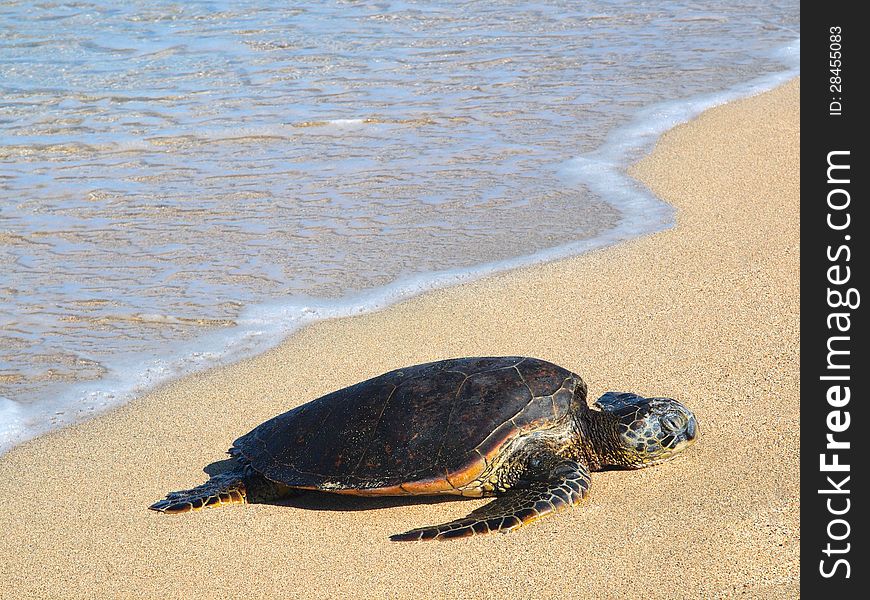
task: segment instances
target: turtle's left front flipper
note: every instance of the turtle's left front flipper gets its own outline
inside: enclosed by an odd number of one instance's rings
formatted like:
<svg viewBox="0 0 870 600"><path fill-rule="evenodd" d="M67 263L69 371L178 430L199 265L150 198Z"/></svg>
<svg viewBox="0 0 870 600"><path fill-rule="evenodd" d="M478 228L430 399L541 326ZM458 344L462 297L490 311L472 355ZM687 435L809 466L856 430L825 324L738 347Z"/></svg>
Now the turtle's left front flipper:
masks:
<svg viewBox="0 0 870 600"><path fill-rule="evenodd" d="M509 490L491 502L470 513L467 517L439 525L414 529L404 533L391 536L391 541L414 541L443 540L497 532L507 532L553 512L557 512L578 503L586 496L590 483L589 471L582 464L574 462L565 462L553 471L553 478L545 481L536 480Z"/></svg>

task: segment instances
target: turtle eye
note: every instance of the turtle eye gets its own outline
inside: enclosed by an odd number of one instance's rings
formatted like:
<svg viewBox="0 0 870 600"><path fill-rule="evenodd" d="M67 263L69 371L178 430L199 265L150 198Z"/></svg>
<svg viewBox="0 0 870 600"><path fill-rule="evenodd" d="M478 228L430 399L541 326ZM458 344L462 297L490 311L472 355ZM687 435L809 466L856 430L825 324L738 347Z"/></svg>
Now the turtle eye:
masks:
<svg viewBox="0 0 870 600"><path fill-rule="evenodd" d="M686 417L680 413L670 413L663 416L661 420L662 425L669 430L676 432L682 430L686 425Z"/></svg>

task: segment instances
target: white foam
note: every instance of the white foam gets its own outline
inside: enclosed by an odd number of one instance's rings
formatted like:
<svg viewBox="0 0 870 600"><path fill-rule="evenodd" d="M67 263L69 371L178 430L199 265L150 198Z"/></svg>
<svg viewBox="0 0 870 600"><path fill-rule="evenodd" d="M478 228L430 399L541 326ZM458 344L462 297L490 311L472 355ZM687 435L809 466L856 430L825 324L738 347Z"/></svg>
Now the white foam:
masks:
<svg viewBox="0 0 870 600"><path fill-rule="evenodd" d="M359 118L355 118L351 119L333 119L325 122L332 125L339 126L358 125L365 124L365 119Z"/></svg>
<svg viewBox="0 0 870 600"><path fill-rule="evenodd" d="M469 269L457 269L416 275L344 300L335 301L317 300L264 304L248 307L237 320L238 326L218 330L168 350L158 358L146 359L141 356L121 356L106 365L107 375L97 382L76 385L49 403L39 403L27 406L0 396L0 455L16 444L59 426L80 421L133 398L177 376L239 360L268 349L305 324L322 319L356 315L374 311L429 290L470 281L497 272L541 263L581 253L670 227L674 221L674 208L652 195L646 188L625 174L625 168L649 150L662 133L711 107L776 87L799 74L800 39L772 52L770 56L787 66L785 70L760 77L721 92L657 104L641 110L630 123L611 132L603 145L594 151L566 162L558 172L567 185L581 184L620 210L624 215L618 226L592 239L581 240L526 256L479 265ZM361 119L333 120L336 125L359 125ZM46 420L45 415L53 413L53 418Z"/></svg>
<svg viewBox="0 0 870 600"><path fill-rule="evenodd" d="M28 428L25 412L22 406L13 400L0 396L0 454L9 449L16 441L20 441L24 433Z"/></svg>

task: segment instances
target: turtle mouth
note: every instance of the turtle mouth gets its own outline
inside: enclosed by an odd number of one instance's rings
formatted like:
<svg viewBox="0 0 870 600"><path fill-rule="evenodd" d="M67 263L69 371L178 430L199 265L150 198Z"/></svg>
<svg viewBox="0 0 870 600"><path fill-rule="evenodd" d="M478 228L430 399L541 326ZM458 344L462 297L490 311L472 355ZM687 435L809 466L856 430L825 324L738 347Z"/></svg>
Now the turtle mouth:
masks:
<svg viewBox="0 0 870 600"><path fill-rule="evenodd" d="M696 420L692 415L687 422L684 432L674 443L673 437L671 442L663 446L667 450L660 457L646 462L643 466L651 466L663 463L671 460L696 442L699 435L699 431Z"/></svg>
<svg viewBox="0 0 870 600"><path fill-rule="evenodd" d="M663 462L671 459L694 444L698 438L699 432L696 421L693 417L687 425L683 438L671 448L669 453L658 462Z"/></svg>
<svg viewBox="0 0 870 600"><path fill-rule="evenodd" d="M699 432L696 419L692 416L689 420L686 429L686 438L687 442L691 443L695 441L698 436Z"/></svg>

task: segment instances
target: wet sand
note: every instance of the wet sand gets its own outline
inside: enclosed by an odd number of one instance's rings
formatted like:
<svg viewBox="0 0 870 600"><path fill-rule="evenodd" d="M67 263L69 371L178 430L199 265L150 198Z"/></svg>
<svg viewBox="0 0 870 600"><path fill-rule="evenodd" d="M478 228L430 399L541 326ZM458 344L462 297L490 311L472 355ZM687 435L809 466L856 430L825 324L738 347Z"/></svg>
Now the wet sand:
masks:
<svg viewBox="0 0 870 600"><path fill-rule="evenodd" d="M234 365L181 379L103 417L30 441L0 458L0 528L4 533L4 555L0 565L0 597L252 598L569 598L797 597L799 548L799 274L799 80L771 92L716 108L666 134L652 154L633 169L634 175L678 209L676 228L593 253L429 293L377 313L320 323L297 333L273 351ZM702 440L672 462L641 471L594 473L590 499L579 507L511 533L440 543L390 543L389 534L462 516L486 500L433 501L354 498L309 494L284 505L250 505L169 517L145 509L166 492L202 483L234 438L269 417L332 390L400 366L453 356L525 354L551 360L583 375L593 399L609 389L680 398L697 413Z"/></svg>

